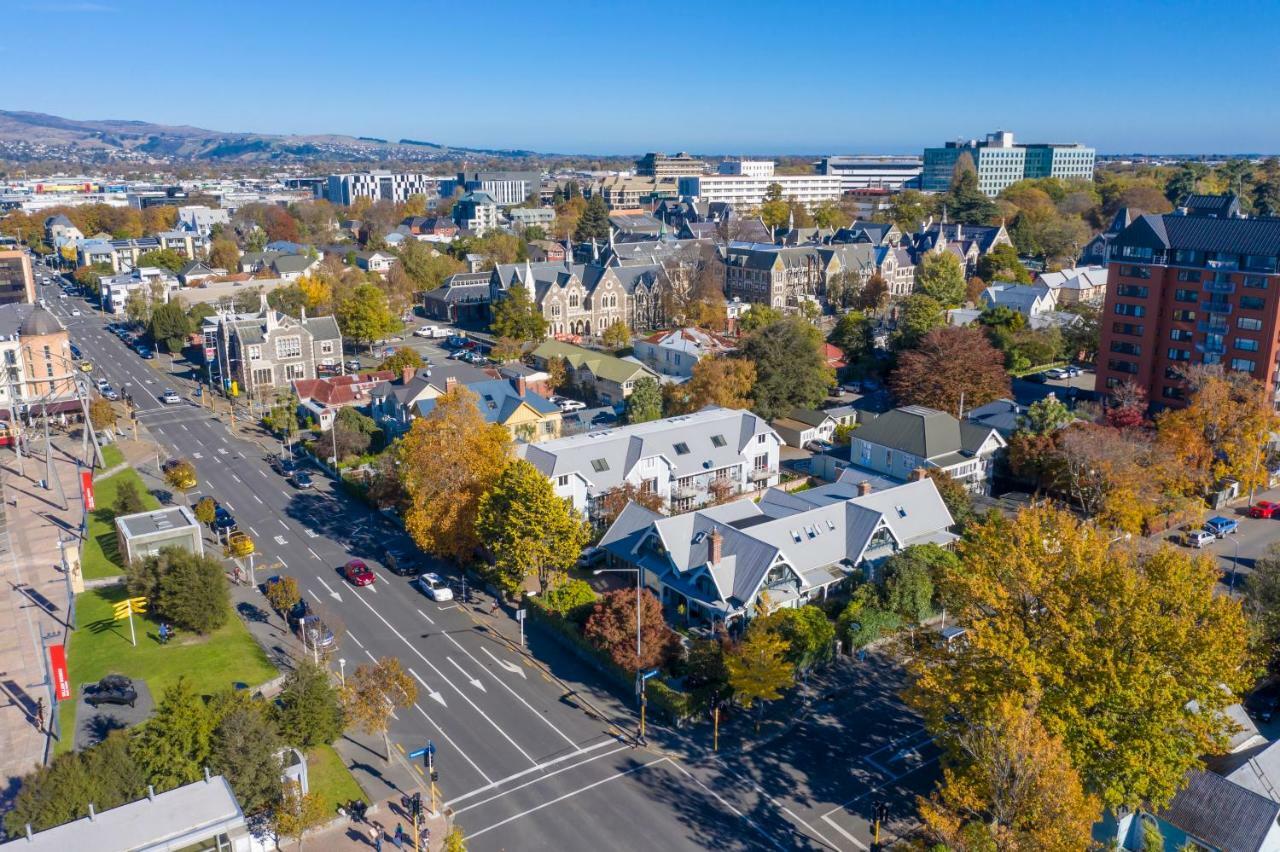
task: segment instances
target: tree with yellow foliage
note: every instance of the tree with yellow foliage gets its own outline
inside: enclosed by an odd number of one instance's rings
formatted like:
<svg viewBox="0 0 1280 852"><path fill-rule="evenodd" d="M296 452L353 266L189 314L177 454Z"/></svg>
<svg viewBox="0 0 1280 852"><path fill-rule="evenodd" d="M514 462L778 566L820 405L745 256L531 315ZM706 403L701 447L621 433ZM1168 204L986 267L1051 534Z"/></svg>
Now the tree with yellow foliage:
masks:
<svg viewBox="0 0 1280 852"><path fill-rule="evenodd" d="M1091 846L1091 829L1102 813L1098 800L1084 792L1081 781L1059 737L1050 734L1018 695L1003 694L983 717L967 718L945 762L942 780L932 798L919 800L920 817L933 838L955 852L983 852L994 849L1034 852L1076 852Z"/></svg>
<svg viewBox="0 0 1280 852"><path fill-rule="evenodd" d="M481 498L491 490L510 460L510 434L503 426L486 422L478 409L476 395L464 387L457 386L438 397L430 414L415 420L410 431L397 448L398 469L411 506L405 516L407 529L418 545L428 552L466 562L480 545L476 530L476 520Z"/></svg>
<svg viewBox="0 0 1280 852"><path fill-rule="evenodd" d="M695 364L689 381L681 385L673 385L667 397L667 416L696 411L708 405L718 405L726 408L747 409L752 405L751 393L756 380L756 371L754 363L746 359L715 356L702 359Z"/></svg>
<svg viewBox="0 0 1280 852"><path fill-rule="evenodd" d="M1251 682L1245 667L1247 632L1238 601L1214 593L1218 575L1210 562L1167 547L1147 555L1110 541L1109 533L1082 522L1068 512L1048 507L1024 511L1013 520L995 513L968 528L960 549L960 567L940 577L940 591L955 622L967 627L966 643L946 648L925 648L911 665L912 682L907 698L945 748L954 753L968 725L963 717L989 718L1004 695L1039 696L1034 715L1051 735L1060 737L1088 792L1108 808L1166 805L1204 754L1224 748L1232 725L1223 712Z"/></svg>
<svg viewBox="0 0 1280 852"><path fill-rule="evenodd" d="M311 273L298 278L296 284L304 299L305 307L310 311L332 308L333 292L331 283L323 275Z"/></svg>

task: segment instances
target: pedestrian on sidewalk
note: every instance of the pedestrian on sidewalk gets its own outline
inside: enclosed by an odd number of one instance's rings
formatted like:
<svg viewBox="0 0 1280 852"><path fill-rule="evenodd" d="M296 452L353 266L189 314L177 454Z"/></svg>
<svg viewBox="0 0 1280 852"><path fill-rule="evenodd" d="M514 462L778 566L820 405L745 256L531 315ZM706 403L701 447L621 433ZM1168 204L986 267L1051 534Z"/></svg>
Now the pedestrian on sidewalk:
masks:
<svg viewBox="0 0 1280 852"><path fill-rule="evenodd" d="M45 707L44 700L42 697L38 699L37 704L35 717L37 730L42 733L43 733L45 725Z"/></svg>
<svg viewBox="0 0 1280 852"><path fill-rule="evenodd" d="M381 833L376 823L369 825L368 834L370 845L380 850L381 846Z"/></svg>
<svg viewBox="0 0 1280 852"><path fill-rule="evenodd" d="M495 597L490 606L489 613L491 615L497 615L499 607L499 603L497 598Z"/></svg>
<svg viewBox="0 0 1280 852"><path fill-rule="evenodd" d="M393 843L397 849L402 849L405 837L405 833L402 826L398 821L393 838Z"/></svg>

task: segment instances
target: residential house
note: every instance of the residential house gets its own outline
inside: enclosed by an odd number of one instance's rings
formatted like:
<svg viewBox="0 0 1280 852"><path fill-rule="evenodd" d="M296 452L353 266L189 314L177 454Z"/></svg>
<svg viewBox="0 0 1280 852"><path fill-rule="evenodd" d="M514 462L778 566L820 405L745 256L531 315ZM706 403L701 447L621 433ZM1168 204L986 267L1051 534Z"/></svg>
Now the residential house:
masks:
<svg viewBox="0 0 1280 852"><path fill-rule="evenodd" d="M665 376L687 378L691 376L694 365L703 358L723 355L733 350L736 345L731 339L703 329L692 327L686 327L668 331L661 331L634 341L633 349L635 357Z"/></svg>
<svg viewBox="0 0 1280 852"><path fill-rule="evenodd" d="M199 205L189 205L177 207L177 225L178 229L189 231L208 237L215 225L230 225L230 210Z"/></svg>
<svg viewBox="0 0 1280 852"><path fill-rule="evenodd" d="M177 276L179 283L185 287L197 286L200 282L208 279L217 278L225 274L226 270L218 269L210 266L203 261L190 261L178 271Z"/></svg>
<svg viewBox="0 0 1280 852"><path fill-rule="evenodd" d="M302 413L316 421L323 431L331 428L338 411L346 407L369 407L373 401L371 391L396 377L394 372L387 370L364 373L356 373L320 378L293 380L292 387Z"/></svg>
<svg viewBox="0 0 1280 852"><path fill-rule="evenodd" d="M532 226L539 226L547 229L555 222L555 207L513 207L506 212L513 226L522 229Z"/></svg>
<svg viewBox="0 0 1280 852"><path fill-rule="evenodd" d="M363 271L370 272L385 276L397 260L396 256L387 252L377 251L362 251L354 253L356 266Z"/></svg>
<svg viewBox="0 0 1280 852"><path fill-rule="evenodd" d="M1079 266L1054 272L1041 273L1036 277L1035 284L1049 288L1054 294L1056 304L1079 304L1083 303L1101 305L1105 300L1108 273L1106 266Z"/></svg>
<svg viewBox="0 0 1280 852"><path fill-rule="evenodd" d="M967 421L978 426L996 430L1003 438L1008 439L1022 427L1022 422L1027 408L1010 399L999 399L965 411L964 416Z"/></svg>
<svg viewBox="0 0 1280 852"><path fill-rule="evenodd" d="M598 499L604 492L627 483L660 496L677 513L733 494L752 492L777 483L780 437L763 419L750 412L712 407L691 414L583 433L521 448L521 455L550 479L557 495L569 500L576 509L592 518Z"/></svg>
<svg viewBox="0 0 1280 852"><path fill-rule="evenodd" d="M933 482L927 478L877 492L858 486L835 484L793 494L777 489L767 489L758 502L740 500L668 518L633 503L628 505L601 539L600 547L621 564L638 569L642 582L658 596L672 621L724 624L735 632L764 605L769 610L801 606L825 598L830 591L872 572L879 562L907 546L925 543L949 545L957 538L948 530L954 523Z"/></svg>
<svg viewBox="0 0 1280 852"><path fill-rule="evenodd" d="M986 492L989 488L994 456L1008 444L996 429L966 421L960 421L948 413L920 406L907 406L891 410L862 425L851 434L850 461L854 466L903 481L909 480L916 470L938 468L963 483L971 491Z"/></svg>
<svg viewBox="0 0 1280 852"><path fill-rule="evenodd" d="M156 267L135 267L126 272L114 275L103 275L99 281L99 294L102 307L105 312L118 316L126 314L126 306L129 296L139 293L150 302L166 303L180 287L179 279L167 270Z"/></svg>
<svg viewBox="0 0 1280 852"><path fill-rule="evenodd" d="M979 306L983 308L1005 307L1024 316L1029 321L1055 309L1055 293L1050 287L1041 285L1027 285L1007 283L996 283L984 289L979 298Z"/></svg>
<svg viewBox="0 0 1280 852"><path fill-rule="evenodd" d="M770 424L788 447L803 448L811 442L819 440L829 442L833 441L837 421L827 411L797 408L792 410L787 416L774 419Z"/></svg>
<svg viewBox="0 0 1280 852"><path fill-rule="evenodd" d="M540 369L547 370L550 362L557 357L567 362L567 375L570 382L584 389L603 404L615 405L623 402L632 392L635 382L642 378L660 379L656 372L637 361L624 359L554 340L548 340L539 345L531 354L534 365Z"/></svg>
<svg viewBox="0 0 1280 852"><path fill-rule="evenodd" d="M47 217L44 223L45 242L49 245L58 250L68 245L74 246L84 239L84 235L71 221L65 214L57 214Z"/></svg>
<svg viewBox="0 0 1280 852"><path fill-rule="evenodd" d="M294 281L318 268L322 259L317 255L287 254L278 256L272 259L269 266L276 278L286 281Z"/></svg>
<svg viewBox="0 0 1280 852"><path fill-rule="evenodd" d="M506 427L515 441L534 444L559 438L561 433L561 412L557 406L528 387L523 375L512 379L501 378L469 383L464 387L476 396L476 403L482 417L488 423L495 423ZM438 397L429 397L415 402L416 416L427 417L435 408ZM445 379L445 391L453 386L452 380Z"/></svg>
<svg viewBox="0 0 1280 852"><path fill-rule="evenodd" d="M466 385L487 381L494 377L488 372L466 364L451 361L447 363L403 373L398 377L384 382L370 391L370 414L388 436L395 436L408 431L417 415L419 402L437 397L456 384Z"/></svg>
<svg viewBox="0 0 1280 852"><path fill-rule="evenodd" d="M1261 793L1209 771L1188 772L1185 784L1166 807L1155 811L1141 809L1124 813L1118 818L1109 818L1100 826L1103 842L1111 842L1123 850L1149 850L1144 837L1144 824L1150 824L1159 831L1163 841L1162 852L1192 849L1219 852L1280 852L1280 804L1271 796Z"/></svg>
<svg viewBox="0 0 1280 852"><path fill-rule="evenodd" d="M296 318L270 308L264 294L258 314L224 314L206 318L206 352L212 342L217 366L216 371L226 387L255 398L263 399L278 389L288 388L294 380L315 378L325 368L333 369L340 366L343 351L341 334L334 317Z"/></svg>

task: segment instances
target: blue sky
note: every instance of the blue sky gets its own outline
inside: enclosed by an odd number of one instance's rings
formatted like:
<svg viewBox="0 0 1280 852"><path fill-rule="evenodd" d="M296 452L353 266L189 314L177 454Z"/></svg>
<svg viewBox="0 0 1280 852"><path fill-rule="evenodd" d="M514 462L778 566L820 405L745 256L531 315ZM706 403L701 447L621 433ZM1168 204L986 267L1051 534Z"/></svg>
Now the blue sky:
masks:
<svg viewBox="0 0 1280 852"><path fill-rule="evenodd" d="M1007 127L1023 141L1082 141L1104 152L1280 152L1280 3L1249 0L1116 2L965 2L784 4L756 2L486 2L286 0L9 0L0 54L8 82L0 106L81 118L127 118L232 131L347 134L422 139L456 145L599 153L688 150L709 153L918 152L924 146Z"/></svg>

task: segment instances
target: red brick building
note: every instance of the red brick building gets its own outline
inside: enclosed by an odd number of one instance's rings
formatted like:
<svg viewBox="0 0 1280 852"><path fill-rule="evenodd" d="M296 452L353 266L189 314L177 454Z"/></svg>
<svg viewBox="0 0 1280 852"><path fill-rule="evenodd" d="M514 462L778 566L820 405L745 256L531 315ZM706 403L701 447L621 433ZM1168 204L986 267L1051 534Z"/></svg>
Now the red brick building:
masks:
<svg viewBox="0 0 1280 852"><path fill-rule="evenodd" d="M1276 395L1277 361L1280 348L1280 218L1242 218L1235 196L1190 196L1174 214L1140 216L1111 243L1105 309L1101 320L1099 353L1097 360L1098 390L1105 393L1128 380L1147 390L1149 401L1157 407L1180 405L1186 389L1178 369L1195 364L1221 364L1224 369L1246 372L1265 384L1273 400Z"/></svg>

